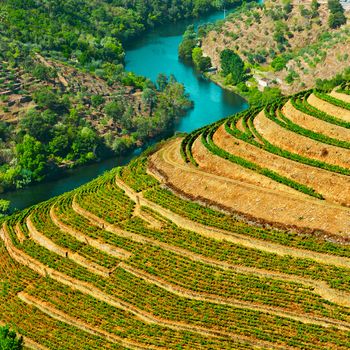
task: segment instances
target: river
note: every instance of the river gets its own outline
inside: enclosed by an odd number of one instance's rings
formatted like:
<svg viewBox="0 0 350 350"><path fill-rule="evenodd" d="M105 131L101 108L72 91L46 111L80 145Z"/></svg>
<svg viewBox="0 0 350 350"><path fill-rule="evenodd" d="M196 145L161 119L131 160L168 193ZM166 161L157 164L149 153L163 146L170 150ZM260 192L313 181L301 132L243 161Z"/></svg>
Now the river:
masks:
<svg viewBox="0 0 350 350"><path fill-rule="evenodd" d="M177 80L185 85L187 91L194 102L194 106L177 124L173 130L169 130L169 133L182 132L190 132L202 126L213 122L226 116L231 115L248 107L246 101L239 96L223 89L196 73L193 68L179 61L177 54L177 49L186 28L189 24L199 25L205 23L213 22L223 18L223 12L216 12L198 19L183 21L158 28L146 34L126 49L126 70L145 76L155 81L159 73L173 74ZM76 188L101 174L105 171L117 166L126 164L142 150L138 149L127 156L113 158L94 164L75 169L63 177L57 180L43 183L20 190L3 194L1 198L11 200L11 208L23 209L27 207Z"/></svg>

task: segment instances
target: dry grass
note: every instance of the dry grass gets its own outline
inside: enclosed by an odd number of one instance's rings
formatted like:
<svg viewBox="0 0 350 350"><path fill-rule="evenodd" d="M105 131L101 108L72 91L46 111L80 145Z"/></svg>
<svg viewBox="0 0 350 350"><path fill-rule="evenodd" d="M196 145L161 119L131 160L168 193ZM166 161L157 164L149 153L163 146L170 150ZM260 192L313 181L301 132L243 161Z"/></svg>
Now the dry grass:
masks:
<svg viewBox="0 0 350 350"><path fill-rule="evenodd" d="M350 134L349 129L346 129L337 125L328 123L318 118L311 116L300 111L293 107L292 102L288 101L283 108L282 111L286 117L296 124L304 128L327 136L336 139L344 141L350 142Z"/></svg>
<svg viewBox="0 0 350 350"><path fill-rule="evenodd" d="M350 188L350 178L345 176L293 161L276 155L251 145L243 141L236 142L234 138L225 131L224 127L220 127L214 136L214 142L221 148L232 154L237 155L255 163L262 167L270 169L281 175L312 188L317 192L323 195L328 201L338 204L350 206L350 193L342 190L345 188Z"/></svg>
<svg viewBox="0 0 350 350"><path fill-rule="evenodd" d="M260 113L254 120L254 124L257 131L267 140L274 145L280 148L308 158L315 159L326 163L343 167L350 169L350 150L322 143L285 129L266 117L264 113Z"/></svg>
<svg viewBox="0 0 350 350"><path fill-rule="evenodd" d="M166 182L192 198L204 198L213 203L229 208L234 212L244 213L269 222L326 231L336 236L349 238L350 226L349 213L348 209L311 198L305 195L303 199L301 195L296 196L282 192L277 192L264 189L258 186L247 184L220 176L211 174L203 170L195 168L190 165L184 165L179 150L180 139L167 144L152 157L153 165L167 176Z"/></svg>

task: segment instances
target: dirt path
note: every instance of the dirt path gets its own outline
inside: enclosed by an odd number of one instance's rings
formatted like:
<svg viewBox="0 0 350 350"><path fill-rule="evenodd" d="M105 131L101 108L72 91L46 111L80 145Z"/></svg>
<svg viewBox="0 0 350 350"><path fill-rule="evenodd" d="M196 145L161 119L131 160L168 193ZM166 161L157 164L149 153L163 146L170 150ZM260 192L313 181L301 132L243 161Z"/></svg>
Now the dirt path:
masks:
<svg viewBox="0 0 350 350"><path fill-rule="evenodd" d="M14 229L18 240L22 245L23 243L26 239L26 237L23 232L21 228L19 223L17 223Z"/></svg>
<svg viewBox="0 0 350 350"><path fill-rule="evenodd" d="M55 210L53 205L50 210L50 216L53 222L60 230L69 234L79 241L86 244L91 246L105 253L114 257L122 260L130 258L131 253L123 249L109 244L102 240L98 239L94 239L75 229L63 223L58 217Z"/></svg>
<svg viewBox="0 0 350 350"><path fill-rule="evenodd" d="M302 112L295 108L289 100L282 109L283 114L290 120L294 123L304 128L327 136L333 138L344 141L350 142L350 129L344 128L335 124L329 123L318 118L312 116L308 114Z"/></svg>
<svg viewBox="0 0 350 350"><path fill-rule="evenodd" d="M241 140L237 141L232 135L228 134L222 125L214 135L213 139L215 144L229 153L234 154L253 162L264 168L270 169L281 175L312 188L317 192L321 194L328 200L337 205L346 205L350 207L350 191L344 191L344 188L350 188L350 177L328 171L293 161L279 156L254 146ZM207 170L208 166L213 163L212 157L202 156L203 160L200 164L203 170ZM195 143L193 148L196 161L202 160L197 156L199 145ZM223 168L225 163L221 161L221 168ZM293 192L301 193L294 190Z"/></svg>
<svg viewBox="0 0 350 350"><path fill-rule="evenodd" d="M348 122L350 122L350 111L336 106L329 103L320 99L313 94L311 94L308 99L307 102L314 107L321 111L338 118Z"/></svg>
<svg viewBox="0 0 350 350"><path fill-rule="evenodd" d="M273 121L266 117L264 112L260 112L254 119L254 125L258 133L264 137L268 141L277 147L300 155L307 158L314 159L330 164L350 169L350 149L346 149L319 142L288 130L282 127Z"/></svg>
<svg viewBox="0 0 350 350"><path fill-rule="evenodd" d="M350 103L350 95L343 93L336 92L336 91L339 87L335 88L329 95L331 95L331 96L336 98L340 100L342 100L347 103Z"/></svg>
<svg viewBox="0 0 350 350"><path fill-rule="evenodd" d="M31 339L27 337L23 337L24 343L25 348L28 348L34 350L49 350L48 348L40 344L39 344Z"/></svg>
<svg viewBox="0 0 350 350"><path fill-rule="evenodd" d="M198 137L193 144L192 148L193 156L197 162L201 171L202 170L215 176L220 176L220 179L224 178L227 179L234 180L236 185L239 182L242 186L247 185L252 185L256 188L259 188L269 195L272 192L288 198L291 194L295 197L306 197L303 193L283 184L281 184L265 176L218 156L211 153L201 142L201 137ZM244 143L227 134L235 149L243 146ZM243 154L239 154L232 150L231 154L236 154L243 158L248 158ZM219 144L215 141L218 146L224 148ZM224 128L223 126L218 129Z"/></svg>
<svg viewBox="0 0 350 350"><path fill-rule="evenodd" d="M35 307L45 314L61 322L68 324L92 335L101 337L105 339L110 342L114 343L119 344L128 348L138 350L157 349L161 350L166 348L149 345L146 346L142 344L133 341L129 341L114 334L105 331L97 327L90 325L63 312L53 306L49 303L43 300L41 300L29 294L24 292L18 293L18 298L27 304Z"/></svg>
<svg viewBox="0 0 350 350"><path fill-rule="evenodd" d="M28 217L26 222L29 232L31 239L39 245L64 258L69 259L73 261L77 264L82 266L91 272L95 274L99 275L103 277L109 277L111 271L108 269L102 266L87 259L76 252L71 251L70 249L64 248L56 244L42 233L37 230L30 217Z"/></svg>
<svg viewBox="0 0 350 350"><path fill-rule="evenodd" d="M22 335L21 333L22 338L23 336L24 345L24 349L39 350L51 350L46 347L40 344L39 344L30 338ZM0 321L0 326L4 327L6 324Z"/></svg>
<svg viewBox="0 0 350 350"><path fill-rule="evenodd" d="M281 317L289 318L301 322L309 324L316 324L325 327L335 327L345 331L350 331L350 323L327 318L292 312L278 307L271 307L256 303L247 302L231 298L227 298L200 292L196 292L170 283L162 279L131 266L121 262L120 267L137 277L142 279L149 283L154 284L172 293L185 298L223 305L226 305L238 308L243 308L275 315Z"/></svg>
<svg viewBox="0 0 350 350"><path fill-rule="evenodd" d="M139 202L136 202L135 208L133 214L133 215L138 217L145 221L150 227L157 229L162 229L162 223L158 221L150 215L142 210L142 208Z"/></svg>
<svg viewBox="0 0 350 350"><path fill-rule="evenodd" d="M36 52L36 57L38 58L41 63L47 67L52 68L54 68L52 64L50 63L43 57L37 53ZM57 75L58 79L63 86L67 88L69 85L67 80L57 71Z"/></svg>
<svg viewBox="0 0 350 350"><path fill-rule="evenodd" d="M306 227L327 232L341 240L350 240L350 213L349 209L306 196L302 202L299 197L287 196L282 193L275 192L252 185L208 173L183 162L179 153L179 145L182 140L175 140L165 146L151 157L152 165L167 176L166 182L171 184L171 187L180 188L182 192L193 198L201 197L219 205L229 208L235 212L244 213L271 223L276 223L300 227L301 230Z"/></svg>
<svg viewBox="0 0 350 350"><path fill-rule="evenodd" d="M350 307L350 293L330 288L326 282L298 276L266 270L236 265L197 254L182 248L165 243L140 235L121 230L79 207L79 204L72 202L77 213L89 219L92 224L101 227L113 233L133 240L140 243L147 243L182 256L194 261L199 262L226 270L226 269L245 274L251 274L262 277L277 279L302 284L313 289L314 293L329 301L336 303L340 305ZM143 198L142 194L136 194L131 190L125 193L132 198L138 196L143 204L158 212L182 228L187 229L212 238L230 240L231 233L199 224L182 217ZM281 255L295 255L298 257L309 258L314 257L314 260L323 259L329 263L333 261L335 266L349 265L348 259L339 257L307 251L291 248L253 239L244 236L236 235L243 244L242 245L258 249L261 244L262 250L275 253ZM261 242L257 247L254 242ZM128 190L127 186L125 186L120 188ZM232 239L236 238L234 233Z"/></svg>
<svg viewBox="0 0 350 350"><path fill-rule="evenodd" d="M204 327L170 320L159 317L138 308L133 305L115 297L105 293L90 283L82 281L48 267L25 253L14 246L7 230L6 225L4 225L0 233L0 237L4 240L5 246L11 258L19 263L28 267L39 274L45 277L49 277L56 281L81 292L115 307L131 313L143 322L151 324L155 324L176 330L193 332L210 337L228 337L234 340L252 342L263 347L282 349L286 349L288 347L277 345L228 332L220 330L209 329Z"/></svg>

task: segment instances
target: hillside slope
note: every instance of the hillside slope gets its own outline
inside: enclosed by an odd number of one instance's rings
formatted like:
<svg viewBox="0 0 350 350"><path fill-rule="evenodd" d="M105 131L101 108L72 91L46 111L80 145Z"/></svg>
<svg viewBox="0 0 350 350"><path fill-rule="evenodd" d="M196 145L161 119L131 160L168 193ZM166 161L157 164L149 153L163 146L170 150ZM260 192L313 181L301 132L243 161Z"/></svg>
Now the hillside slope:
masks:
<svg viewBox="0 0 350 350"><path fill-rule="evenodd" d="M201 47L205 56L210 57L214 67L221 69L220 55L223 50L230 49L236 52L244 61L249 68L251 77L247 85L251 87L257 87L262 90L265 86L281 88L282 93L287 95L315 86L318 79L329 79L343 72L349 65L350 46L349 42L350 28L347 24L330 28L330 18L332 14L326 1L264 1L263 5L247 6L229 15L226 20L219 23L213 28L208 30L207 34L201 39ZM344 15L349 18L349 10ZM215 79L221 81L219 74Z"/></svg>
<svg viewBox="0 0 350 350"><path fill-rule="evenodd" d="M161 88L143 77L138 77L134 74L124 72L119 80L110 79L105 76L101 77L73 65L50 58L45 58L37 53L21 59L15 64L11 62L0 61L0 192L17 188L61 174L62 170L116 155L120 155L133 148L139 147L146 141L171 129L176 121L192 105L182 84L163 75Z"/></svg>
<svg viewBox="0 0 350 350"><path fill-rule="evenodd" d="M349 349L350 315L350 251L349 188L350 110L348 85L344 85L329 94L309 91L277 102L262 110L250 110L196 131L184 138L175 138L142 155L125 167L115 169L77 189L9 217L2 225L0 245L0 323L7 323L25 337L26 347L33 349L316 349Z"/></svg>

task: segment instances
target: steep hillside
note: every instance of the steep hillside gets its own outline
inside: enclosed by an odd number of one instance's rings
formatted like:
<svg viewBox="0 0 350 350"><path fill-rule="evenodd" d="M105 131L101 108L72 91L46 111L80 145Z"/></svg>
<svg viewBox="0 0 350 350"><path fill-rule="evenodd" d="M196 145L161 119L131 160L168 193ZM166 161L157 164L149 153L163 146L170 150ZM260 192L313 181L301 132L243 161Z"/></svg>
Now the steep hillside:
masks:
<svg viewBox="0 0 350 350"><path fill-rule="evenodd" d="M328 93L309 91L279 101L263 109L252 109L194 132L184 138L173 138L131 162L128 166L118 168L75 190L14 215L2 223L0 245L0 323L7 323L25 337L26 347L34 349L312 349L348 349L350 326L350 242L349 198L350 106L348 84L344 84L335 91Z"/></svg>
<svg viewBox="0 0 350 350"><path fill-rule="evenodd" d="M265 1L263 5L247 6L227 17L227 19L208 31L201 41L204 55L210 57L213 65L220 70L221 66L220 54L225 49L230 49L236 52L245 62L250 72L250 78L246 84L250 87L257 87L262 90L265 86L281 88L283 94L295 93L303 89L315 86L317 79L328 79L342 72L349 67L349 60L350 50L349 41L350 29L349 24L334 24L332 20L333 16L327 1L299 1L271 0ZM219 74L214 79L223 82ZM349 18L349 12L345 12L345 16Z"/></svg>
<svg viewBox="0 0 350 350"><path fill-rule="evenodd" d="M162 85L157 86L145 78L124 72L119 80L115 80L102 77L57 60L45 58L38 54L21 59L18 63L0 61L0 191L17 188L61 174L62 170L115 155L119 155L172 128L175 122L191 105L183 85L162 75Z"/></svg>

